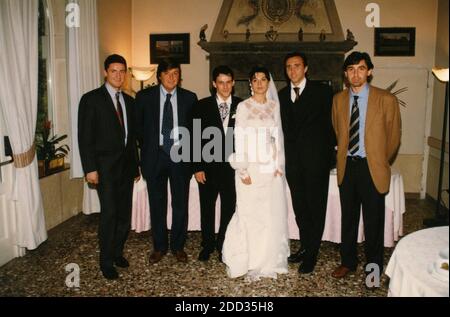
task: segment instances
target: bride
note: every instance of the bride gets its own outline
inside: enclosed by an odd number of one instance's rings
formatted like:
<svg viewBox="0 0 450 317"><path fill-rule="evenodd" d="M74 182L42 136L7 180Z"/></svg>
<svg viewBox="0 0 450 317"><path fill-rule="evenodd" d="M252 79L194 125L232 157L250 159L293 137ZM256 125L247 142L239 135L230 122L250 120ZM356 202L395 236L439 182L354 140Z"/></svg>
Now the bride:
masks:
<svg viewBox="0 0 450 317"><path fill-rule="evenodd" d="M245 275L252 280L257 280L261 277L277 278L277 274L288 273L287 259L289 255L287 213L287 204L285 188L283 135L281 125L279 104L275 87L271 81L269 71L263 67L254 67L250 73L249 79L254 95L240 103L237 108L235 130L235 152L230 158L230 163L236 171L236 186L237 202L236 211L227 228L223 249L223 261L227 266L227 273L229 277L233 278ZM267 97L269 86L273 87L273 100Z"/></svg>

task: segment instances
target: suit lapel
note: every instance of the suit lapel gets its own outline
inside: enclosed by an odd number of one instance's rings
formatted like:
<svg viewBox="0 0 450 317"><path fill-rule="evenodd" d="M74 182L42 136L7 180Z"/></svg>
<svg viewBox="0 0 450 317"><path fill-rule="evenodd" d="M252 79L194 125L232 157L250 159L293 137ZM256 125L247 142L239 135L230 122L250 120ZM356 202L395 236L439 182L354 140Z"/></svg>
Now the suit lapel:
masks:
<svg viewBox="0 0 450 317"><path fill-rule="evenodd" d="M222 127L222 122L218 107L217 102L217 100L215 96L211 96L210 99L209 105L212 117L211 120L215 123L217 127Z"/></svg>
<svg viewBox="0 0 450 317"><path fill-rule="evenodd" d="M107 106L108 110L107 111L111 113L115 119L115 124L114 124L123 134L120 124L119 119L117 115L116 108L110 94L109 93L105 85L103 85L103 91Z"/></svg>
<svg viewBox="0 0 450 317"><path fill-rule="evenodd" d="M183 106L182 108L183 102L183 96L180 89L177 87L176 86L177 92L177 106L178 122L178 126L186 126L184 125L185 121L185 114Z"/></svg>
<svg viewBox="0 0 450 317"><path fill-rule="evenodd" d="M235 123L235 116L238 104L238 100L236 98L232 97L232 103L230 107L230 115L228 123L228 127L233 127L234 129Z"/></svg>
<svg viewBox="0 0 450 317"><path fill-rule="evenodd" d="M295 113L297 117L299 122L303 123L307 118L308 114L310 114L311 113L309 109L311 106L312 98L314 98L315 97L311 95L311 88L309 82L310 81L307 81L305 87L300 96L297 104L293 103L291 99L290 98L290 93L289 95L289 99L292 105L294 112ZM301 126L300 124L299 127Z"/></svg>
<svg viewBox="0 0 450 317"><path fill-rule="evenodd" d="M367 109L366 120L365 131L369 130L375 116L377 109L378 104L376 102L376 92L370 85L369 87L369 93Z"/></svg>
<svg viewBox="0 0 450 317"><path fill-rule="evenodd" d="M158 127L158 134L161 129L160 122L160 106L161 108L160 101L161 88L159 84L158 87L159 88L149 91L155 94L155 96L152 96L150 93L149 100L150 105L151 103L154 99L155 103L154 109L155 115L153 119L154 119L154 126L157 127Z"/></svg>
<svg viewBox="0 0 450 317"><path fill-rule="evenodd" d="M343 97L342 109L341 109L343 121L343 126L346 127L346 132L348 135L349 131L350 111L350 94L348 89L347 88L344 92Z"/></svg>

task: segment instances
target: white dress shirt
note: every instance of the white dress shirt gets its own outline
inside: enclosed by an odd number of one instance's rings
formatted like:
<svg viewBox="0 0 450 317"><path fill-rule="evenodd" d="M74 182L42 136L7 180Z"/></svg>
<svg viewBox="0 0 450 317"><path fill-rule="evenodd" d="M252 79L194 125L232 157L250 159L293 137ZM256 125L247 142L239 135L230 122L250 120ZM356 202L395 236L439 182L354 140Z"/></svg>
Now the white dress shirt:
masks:
<svg viewBox="0 0 450 317"><path fill-rule="evenodd" d="M296 98L296 94L294 89L295 87L299 87L300 88L299 92L299 96L301 95L306 85L306 78L304 78L300 83L300 84L296 86L291 82L291 99L294 104Z"/></svg>
<svg viewBox="0 0 450 317"><path fill-rule="evenodd" d="M223 125L224 131L226 134L229 121L231 110L232 98L231 94L226 100L224 100L218 95L216 95L217 106L219 107L221 103L226 103L228 107L228 113L226 117L223 121Z"/></svg>

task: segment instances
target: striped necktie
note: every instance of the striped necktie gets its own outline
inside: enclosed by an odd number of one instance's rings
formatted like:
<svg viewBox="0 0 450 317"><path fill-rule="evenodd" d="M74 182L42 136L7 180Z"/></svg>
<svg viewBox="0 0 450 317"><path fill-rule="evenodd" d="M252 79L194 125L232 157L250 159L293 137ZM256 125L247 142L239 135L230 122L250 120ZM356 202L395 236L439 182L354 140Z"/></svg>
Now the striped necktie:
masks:
<svg viewBox="0 0 450 317"><path fill-rule="evenodd" d="M124 117L122 107L120 101L120 92L116 92L115 96L116 98L116 114L118 118L120 124L122 128L123 132L125 132L124 127Z"/></svg>
<svg viewBox="0 0 450 317"><path fill-rule="evenodd" d="M294 89L295 95L295 101L293 102L297 102L299 99L300 93L300 89L301 88L297 87L292 88Z"/></svg>
<svg viewBox="0 0 450 317"><path fill-rule="evenodd" d="M358 152L359 148L359 115L358 100L359 96L354 95L356 96L353 96L354 100L352 105L351 112L350 126L349 133L350 137L349 142L349 146L348 148L351 156L355 155Z"/></svg>

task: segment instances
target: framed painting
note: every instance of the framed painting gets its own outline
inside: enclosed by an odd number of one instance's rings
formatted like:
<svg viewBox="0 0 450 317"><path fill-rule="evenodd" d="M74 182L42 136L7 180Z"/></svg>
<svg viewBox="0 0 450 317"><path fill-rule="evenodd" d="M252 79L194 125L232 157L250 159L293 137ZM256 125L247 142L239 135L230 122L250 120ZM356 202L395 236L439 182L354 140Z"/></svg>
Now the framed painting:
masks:
<svg viewBox="0 0 450 317"><path fill-rule="evenodd" d="M173 59L177 61L181 64L190 64L190 33L181 33L179 34L150 34L150 64L158 64L162 59L169 58Z"/></svg>
<svg viewBox="0 0 450 317"><path fill-rule="evenodd" d="M399 28L375 28L375 43L374 56L415 56L415 28L411 27L403 28Z"/></svg>

